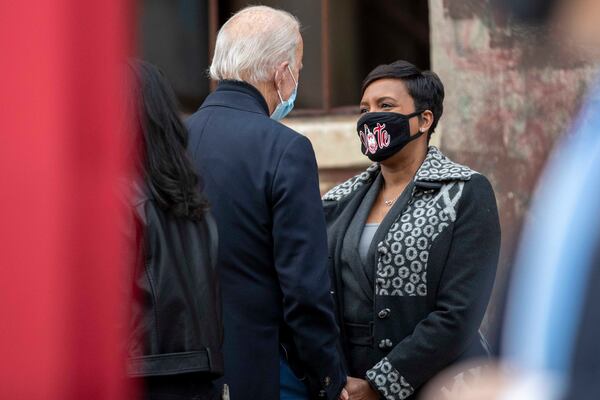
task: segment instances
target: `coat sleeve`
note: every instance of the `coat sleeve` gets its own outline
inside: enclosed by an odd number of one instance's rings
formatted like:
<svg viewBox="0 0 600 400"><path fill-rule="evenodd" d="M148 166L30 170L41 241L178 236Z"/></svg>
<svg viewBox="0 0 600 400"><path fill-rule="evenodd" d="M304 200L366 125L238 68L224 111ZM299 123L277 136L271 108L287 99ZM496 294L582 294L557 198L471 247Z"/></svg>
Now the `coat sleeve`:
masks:
<svg viewBox="0 0 600 400"><path fill-rule="evenodd" d="M333 301L330 292L330 279L327 269L327 244L325 220L320 198L317 167L313 150L309 140L302 136L297 136L290 142L280 160L273 179L272 191L273 233L275 264L283 296L284 320L292 332L294 342L307 376L312 397L335 399L345 385L346 379L340 356L336 348L339 332L334 316Z"/></svg>
<svg viewBox="0 0 600 400"><path fill-rule="evenodd" d="M495 197L491 186L485 177L477 174L465 185L463 196L460 202L452 234L450 247L435 299L435 309L417 325L412 334L396 345L389 354L367 372L367 378L373 387L379 391L386 400L401 400L406 398L439 372L462 355L476 337L490 297L496 272L500 243L500 229Z"/></svg>

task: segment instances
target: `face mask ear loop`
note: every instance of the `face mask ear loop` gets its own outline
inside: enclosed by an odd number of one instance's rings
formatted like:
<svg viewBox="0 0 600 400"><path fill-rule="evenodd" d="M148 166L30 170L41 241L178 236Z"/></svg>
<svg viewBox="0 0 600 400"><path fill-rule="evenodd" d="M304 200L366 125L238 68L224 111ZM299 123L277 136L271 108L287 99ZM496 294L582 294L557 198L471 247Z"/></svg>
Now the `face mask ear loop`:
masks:
<svg viewBox="0 0 600 400"><path fill-rule="evenodd" d="M293 81L294 81L296 87L298 87L298 83L294 77L294 76L290 67L288 63L287 69L288 67L288 71L289 71Z"/></svg>
<svg viewBox="0 0 600 400"><path fill-rule="evenodd" d="M281 103L283 103L284 102L278 87L277 82L278 71L276 70L275 82L276 90L277 93Z"/></svg>
<svg viewBox="0 0 600 400"><path fill-rule="evenodd" d="M412 113L407 115L408 118L412 118L418 116L419 116L426 111L428 110L423 110L421 111L416 111Z"/></svg>

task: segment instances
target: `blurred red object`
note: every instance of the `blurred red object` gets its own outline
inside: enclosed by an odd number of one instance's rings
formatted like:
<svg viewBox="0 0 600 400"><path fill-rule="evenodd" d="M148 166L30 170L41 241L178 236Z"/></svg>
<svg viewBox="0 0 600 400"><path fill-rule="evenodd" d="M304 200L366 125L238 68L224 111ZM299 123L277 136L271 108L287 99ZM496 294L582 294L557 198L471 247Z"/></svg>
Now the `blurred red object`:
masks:
<svg viewBox="0 0 600 400"><path fill-rule="evenodd" d="M0 1L0 366L0 399L130 399L132 394L123 379L124 363L121 352L124 339L114 324L125 322L126 307L118 290L123 269L117 221L122 210L115 193L115 183L124 166L121 152L126 138L119 134L119 113L122 109L123 61L130 50L134 28L132 4L125 0L98 1L94 0Z"/></svg>

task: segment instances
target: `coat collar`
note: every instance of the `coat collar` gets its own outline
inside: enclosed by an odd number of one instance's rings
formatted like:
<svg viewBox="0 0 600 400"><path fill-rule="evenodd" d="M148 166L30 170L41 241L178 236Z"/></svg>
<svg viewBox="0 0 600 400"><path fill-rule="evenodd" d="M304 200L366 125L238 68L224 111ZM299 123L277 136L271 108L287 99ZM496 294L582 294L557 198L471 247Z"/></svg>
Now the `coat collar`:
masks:
<svg viewBox="0 0 600 400"><path fill-rule="evenodd" d="M208 96L200 108L211 106L222 106L252 112L263 114L269 117L269 109L265 99L259 91L253 86L247 82L231 80L220 81L215 91Z"/></svg>
<svg viewBox="0 0 600 400"><path fill-rule="evenodd" d="M447 157L436 147L430 146L426 157L424 161L417 171L414 178L415 186L427 189L433 189L440 188L444 183L454 181L468 181L476 172L467 167L452 161ZM333 188L323 196L323 201L338 201L353 193L362 186L373 181L380 171L379 163L373 163L366 171Z"/></svg>

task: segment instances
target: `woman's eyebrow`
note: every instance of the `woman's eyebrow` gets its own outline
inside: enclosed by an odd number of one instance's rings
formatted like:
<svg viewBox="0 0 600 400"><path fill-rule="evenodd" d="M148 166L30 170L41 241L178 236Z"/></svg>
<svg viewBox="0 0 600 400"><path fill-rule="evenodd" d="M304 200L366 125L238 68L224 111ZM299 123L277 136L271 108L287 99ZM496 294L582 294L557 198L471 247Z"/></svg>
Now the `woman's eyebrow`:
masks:
<svg viewBox="0 0 600 400"><path fill-rule="evenodd" d="M379 102L386 100L390 100L394 102L396 101L396 99L392 97L388 96L383 96L385 97L381 97L376 100Z"/></svg>

